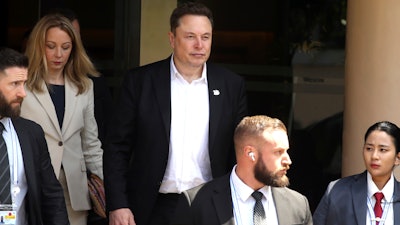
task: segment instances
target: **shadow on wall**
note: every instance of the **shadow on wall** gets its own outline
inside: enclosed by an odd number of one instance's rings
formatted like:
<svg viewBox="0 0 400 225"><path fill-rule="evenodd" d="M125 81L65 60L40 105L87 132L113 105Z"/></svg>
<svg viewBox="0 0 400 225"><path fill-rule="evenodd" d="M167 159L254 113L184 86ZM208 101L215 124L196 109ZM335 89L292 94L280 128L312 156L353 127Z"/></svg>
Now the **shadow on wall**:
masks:
<svg viewBox="0 0 400 225"><path fill-rule="evenodd" d="M337 179L341 177L341 165L342 143L343 117L343 113L341 112L309 126L306 128L292 131L290 142L291 146L289 153L293 163L288 173L288 177L290 178L291 188L298 191L306 196L310 203L310 207L313 213L325 191L329 182Z"/></svg>

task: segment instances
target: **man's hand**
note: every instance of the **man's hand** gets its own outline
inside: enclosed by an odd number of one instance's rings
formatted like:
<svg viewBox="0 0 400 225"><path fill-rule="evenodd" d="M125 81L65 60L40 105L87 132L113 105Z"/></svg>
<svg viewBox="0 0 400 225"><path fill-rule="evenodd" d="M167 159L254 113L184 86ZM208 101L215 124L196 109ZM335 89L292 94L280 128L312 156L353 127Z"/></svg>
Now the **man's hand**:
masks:
<svg viewBox="0 0 400 225"><path fill-rule="evenodd" d="M123 208L119 209L112 211L109 212L109 225L136 225L133 214L129 208Z"/></svg>

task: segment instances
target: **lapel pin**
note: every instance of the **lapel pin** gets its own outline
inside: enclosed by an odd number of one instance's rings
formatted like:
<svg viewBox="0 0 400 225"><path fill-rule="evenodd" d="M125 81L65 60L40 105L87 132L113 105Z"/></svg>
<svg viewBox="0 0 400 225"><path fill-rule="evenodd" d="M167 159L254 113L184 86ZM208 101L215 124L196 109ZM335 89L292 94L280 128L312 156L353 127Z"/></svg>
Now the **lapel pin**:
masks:
<svg viewBox="0 0 400 225"><path fill-rule="evenodd" d="M213 95L217 96L220 95L220 91L218 90L213 90Z"/></svg>

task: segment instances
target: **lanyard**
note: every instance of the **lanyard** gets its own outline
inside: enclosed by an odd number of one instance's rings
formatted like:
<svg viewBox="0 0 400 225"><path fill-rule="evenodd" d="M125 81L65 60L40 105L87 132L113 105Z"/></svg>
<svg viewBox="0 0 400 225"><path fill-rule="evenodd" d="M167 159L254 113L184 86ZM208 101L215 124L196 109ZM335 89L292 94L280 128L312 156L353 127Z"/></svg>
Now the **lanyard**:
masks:
<svg viewBox="0 0 400 225"><path fill-rule="evenodd" d="M233 187L232 197L233 211L235 220L235 224L238 225L244 224L243 223L240 212L239 208L239 204L238 199L239 197L236 190L235 186L233 182L232 177L230 177L230 186Z"/></svg>
<svg viewBox="0 0 400 225"><path fill-rule="evenodd" d="M12 173L13 175L11 189L12 196L12 200L13 204L15 204L17 195L20 191L20 189L18 185L18 150L16 144L18 140L17 136L13 134L15 133L12 131L11 119L8 119L8 126L10 135L11 145L12 154L13 160L13 169Z"/></svg>
<svg viewBox="0 0 400 225"><path fill-rule="evenodd" d="M383 225L384 224L387 217L388 211L389 211L389 207L393 200L393 195L392 198L390 201L390 202L385 201L384 205L382 218L376 218L375 215L372 205L371 198L369 197L367 197L368 204L368 210L371 220L371 225L375 225L377 221L378 223L379 221L379 225Z"/></svg>

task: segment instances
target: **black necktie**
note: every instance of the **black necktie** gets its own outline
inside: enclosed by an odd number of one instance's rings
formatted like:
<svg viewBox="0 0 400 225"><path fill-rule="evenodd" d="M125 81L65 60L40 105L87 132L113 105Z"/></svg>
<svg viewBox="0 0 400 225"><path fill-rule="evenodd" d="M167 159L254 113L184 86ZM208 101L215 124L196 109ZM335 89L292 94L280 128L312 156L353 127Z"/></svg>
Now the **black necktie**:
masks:
<svg viewBox="0 0 400 225"><path fill-rule="evenodd" d="M2 135L3 129L4 131L4 126L2 122L0 122L0 204L11 204L11 194L10 189L11 191L10 173L9 160L8 156L7 147Z"/></svg>
<svg viewBox="0 0 400 225"><path fill-rule="evenodd" d="M258 191L254 191L252 194L252 197L256 200L253 211L253 221L254 225L261 225L266 224L266 216L262 203L261 198L262 200L263 195L262 193Z"/></svg>

